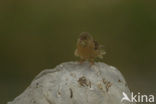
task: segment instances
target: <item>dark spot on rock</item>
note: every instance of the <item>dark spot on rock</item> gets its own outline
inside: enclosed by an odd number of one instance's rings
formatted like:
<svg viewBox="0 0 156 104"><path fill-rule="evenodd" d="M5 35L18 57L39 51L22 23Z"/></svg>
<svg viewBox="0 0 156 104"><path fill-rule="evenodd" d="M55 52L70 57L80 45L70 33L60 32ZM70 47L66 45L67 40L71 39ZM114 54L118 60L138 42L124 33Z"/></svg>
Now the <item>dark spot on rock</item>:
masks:
<svg viewBox="0 0 156 104"><path fill-rule="evenodd" d="M91 89L91 81L89 81L89 86Z"/></svg>
<svg viewBox="0 0 156 104"><path fill-rule="evenodd" d="M110 83L109 81L106 85L106 91L107 93L109 89L112 85L111 81Z"/></svg>
<svg viewBox="0 0 156 104"><path fill-rule="evenodd" d="M70 73L71 76L75 78L77 76L73 73Z"/></svg>
<svg viewBox="0 0 156 104"><path fill-rule="evenodd" d="M70 98L73 98L73 92L71 88L69 89L70 91Z"/></svg>
<svg viewBox="0 0 156 104"><path fill-rule="evenodd" d="M58 91L58 95L61 95L61 93L62 92Z"/></svg>
<svg viewBox="0 0 156 104"><path fill-rule="evenodd" d="M39 87L39 83L36 83L36 88L38 88Z"/></svg>
<svg viewBox="0 0 156 104"><path fill-rule="evenodd" d="M104 84L107 84L107 81L103 78L102 80Z"/></svg>
<svg viewBox="0 0 156 104"><path fill-rule="evenodd" d="M106 92L108 92L110 87L112 86L112 83L108 81L103 78L102 80L103 82L106 86Z"/></svg>
<svg viewBox="0 0 156 104"><path fill-rule="evenodd" d="M88 86L90 84L87 83L87 79L83 76L81 77L80 77L78 81L81 86Z"/></svg>
<svg viewBox="0 0 156 104"><path fill-rule="evenodd" d="M36 101L33 100L33 104L36 104Z"/></svg>
<svg viewBox="0 0 156 104"><path fill-rule="evenodd" d="M51 102L46 96L45 98L48 103L49 104L53 104L52 100Z"/></svg>
<svg viewBox="0 0 156 104"><path fill-rule="evenodd" d="M120 78L118 81L119 82L121 82Z"/></svg>

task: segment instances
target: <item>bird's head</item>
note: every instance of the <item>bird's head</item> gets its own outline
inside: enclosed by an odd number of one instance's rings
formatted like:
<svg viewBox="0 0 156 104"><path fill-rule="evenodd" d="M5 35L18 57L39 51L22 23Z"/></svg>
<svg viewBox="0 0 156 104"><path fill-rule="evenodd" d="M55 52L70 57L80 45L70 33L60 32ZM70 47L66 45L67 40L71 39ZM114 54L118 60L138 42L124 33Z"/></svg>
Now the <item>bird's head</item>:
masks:
<svg viewBox="0 0 156 104"><path fill-rule="evenodd" d="M90 40L91 41L93 39L91 35L87 32L84 32L80 33L79 41L82 46L86 46Z"/></svg>

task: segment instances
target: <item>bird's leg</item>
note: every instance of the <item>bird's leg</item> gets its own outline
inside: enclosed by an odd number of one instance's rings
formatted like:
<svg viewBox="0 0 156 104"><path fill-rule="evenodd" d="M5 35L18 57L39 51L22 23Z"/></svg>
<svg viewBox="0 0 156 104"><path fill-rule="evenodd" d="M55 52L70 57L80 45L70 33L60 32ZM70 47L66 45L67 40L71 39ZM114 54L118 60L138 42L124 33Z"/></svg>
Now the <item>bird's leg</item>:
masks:
<svg viewBox="0 0 156 104"><path fill-rule="evenodd" d="M90 66L94 65L94 59L90 59L89 62L90 62Z"/></svg>
<svg viewBox="0 0 156 104"><path fill-rule="evenodd" d="M82 63L86 60L81 58L79 62L80 62L81 65Z"/></svg>

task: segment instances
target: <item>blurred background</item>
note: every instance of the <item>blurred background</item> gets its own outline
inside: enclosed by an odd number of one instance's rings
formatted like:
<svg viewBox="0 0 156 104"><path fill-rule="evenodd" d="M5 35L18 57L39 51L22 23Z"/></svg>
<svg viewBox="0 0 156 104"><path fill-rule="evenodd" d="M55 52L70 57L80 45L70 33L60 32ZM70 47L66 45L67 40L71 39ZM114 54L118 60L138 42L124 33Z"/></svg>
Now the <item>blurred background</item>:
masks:
<svg viewBox="0 0 156 104"><path fill-rule="evenodd" d="M7 101L10 101L23 92L31 82L34 77L40 72L45 69L53 68L60 63L68 61L74 61L79 59L74 57L74 52L77 38L78 38L80 33L85 31L91 33L96 40L103 44L107 53L102 61L110 65L112 65L118 68L124 76L129 86L130 90L137 94L139 92L142 94L155 94L156 90L156 41L156 4L154 0L147 1L145 0L84 0L9 0L3 1L0 1L0 104L6 104Z"/></svg>

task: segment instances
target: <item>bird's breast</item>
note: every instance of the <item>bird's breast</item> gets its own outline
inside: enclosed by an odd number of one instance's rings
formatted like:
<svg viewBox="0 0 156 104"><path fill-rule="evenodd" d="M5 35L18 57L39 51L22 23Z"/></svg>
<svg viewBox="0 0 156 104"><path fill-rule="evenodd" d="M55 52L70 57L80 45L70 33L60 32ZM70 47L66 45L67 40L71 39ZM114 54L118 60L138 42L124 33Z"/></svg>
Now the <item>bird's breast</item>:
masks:
<svg viewBox="0 0 156 104"><path fill-rule="evenodd" d="M87 59L95 57L96 52L95 51L94 49L88 46L84 47L83 46L79 46L78 49L78 53L80 56L81 57Z"/></svg>

